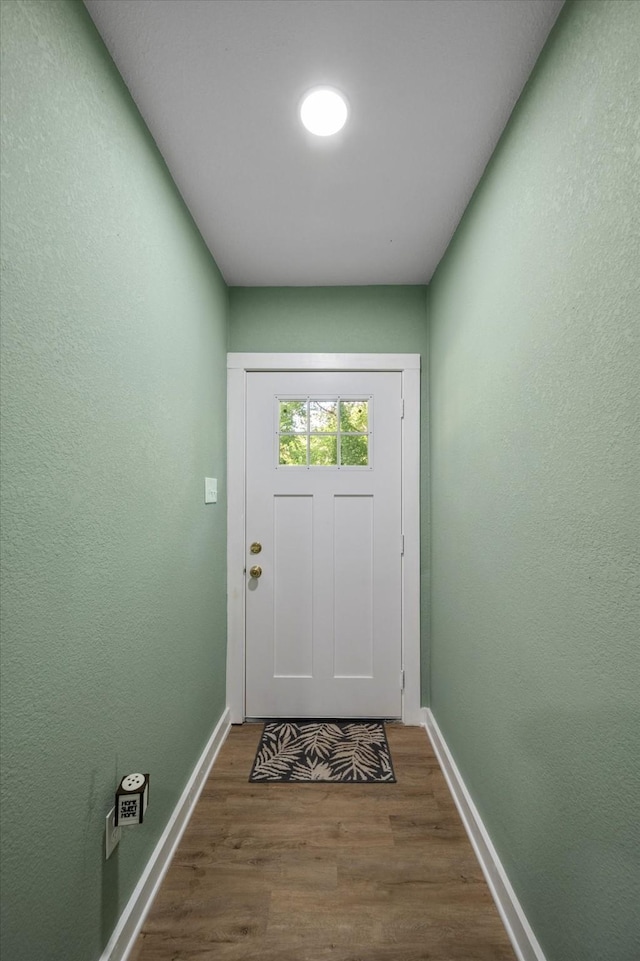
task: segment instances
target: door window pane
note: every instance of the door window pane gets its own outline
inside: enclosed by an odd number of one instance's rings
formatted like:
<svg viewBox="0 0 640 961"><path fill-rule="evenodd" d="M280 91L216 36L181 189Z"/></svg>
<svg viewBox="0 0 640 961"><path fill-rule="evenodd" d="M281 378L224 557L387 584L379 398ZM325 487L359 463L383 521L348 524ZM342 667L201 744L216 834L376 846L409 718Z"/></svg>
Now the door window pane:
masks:
<svg viewBox="0 0 640 961"><path fill-rule="evenodd" d="M341 466L367 466L368 462L368 435L341 435Z"/></svg>
<svg viewBox="0 0 640 961"><path fill-rule="evenodd" d="M333 466L337 465L337 435L328 435L314 435L310 437L310 464L314 466Z"/></svg>
<svg viewBox="0 0 640 961"><path fill-rule="evenodd" d="M340 430L346 432L368 432L368 402L363 400L340 401Z"/></svg>
<svg viewBox="0 0 640 961"><path fill-rule="evenodd" d="M280 402L279 429L281 433L286 433L301 432L306 433L307 429L307 400L289 400Z"/></svg>
<svg viewBox="0 0 640 961"><path fill-rule="evenodd" d="M309 428L311 433L320 432L337 432L337 402L334 400L311 400L309 403Z"/></svg>
<svg viewBox="0 0 640 961"><path fill-rule="evenodd" d="M279 440L279 464L288 466L295 465L307 465L307 435L287 435L281 434Z"/></svg>

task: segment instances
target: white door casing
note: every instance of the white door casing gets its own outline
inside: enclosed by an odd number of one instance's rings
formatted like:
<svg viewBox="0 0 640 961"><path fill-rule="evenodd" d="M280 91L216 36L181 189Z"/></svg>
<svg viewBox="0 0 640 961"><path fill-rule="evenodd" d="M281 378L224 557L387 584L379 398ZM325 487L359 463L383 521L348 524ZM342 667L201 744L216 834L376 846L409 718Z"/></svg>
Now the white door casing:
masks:
<svg viewBox="0 0 640 961"><path fill-rule="evenodd" d="M419 607L419 355L308 355L228 354L228 628L227 691L233 723L250 716L401 716L405 723L420 723ZM367 371L396 372L382 380L405 401L400 437L384 450L385 419L382 404L372 403L372 468L279 468L275 432L278 393L289 396L364 395ZM279 632L272 631L275 566L278 570L275 604L277 616L278 590L289 594L308 590L311 566L331 556L343 565L315 592L313 605L281 604ZM354 590L363 592L361 600L380 591L388 581L397 599L384 607L371 605L361 621L348 621L348 597ZM373 501L393 489L393 461L398 479L386 521L372 539ZM258 411L258 461L247 463L248 429L248 404ZM326 644L327 622L334 620L334 599L338 609L338 633L353 632L348 646ZM279 378L254 376L252 388L252 371L313 371L315 385L301 373L292 378L283 392ZM401 647L377 650L369 644L379 620L379 637L402 633ZM373 565L374 542L379 546L386 544L374 560L379 582L368 587L364 573ZM248 552L250 542L264 539L264 553L253 558ZM260 580L249 578L248 567L260 561L264 572ZM264 641L265 627L270 637L260 650L250 647L259 630ZM273 556L274 522L280 530L277 561ZM312 637L325 633L325 644L312 650ZM393 529L401 531L405 553L399 547ZM259 488L265 471L271 475L264 492ZM283 611L291 621L281 631ZM398 413L398 402L390 401L394 416ZM405 675L404 689L401 693L400 667ZM245 633L251 658L245 658ZM245 703L245 673L250 701ZM384 553L394 554L385 567ZM336 519L337 550L332 531ZM381 466L377 491L374 477ZM341 372L337 380L329 372Z"/></svg>
<svg viewBox="0 0 640 961"><path fill-rule="evenodd" d="M251 717L401 717L401 426L402 412L400 372L256 371L247 373L246 516L247 545L246 644L246 714ZM251 557L248 542L260 543L260 553ZM284 433L279 433L281 410Z"/></svg>

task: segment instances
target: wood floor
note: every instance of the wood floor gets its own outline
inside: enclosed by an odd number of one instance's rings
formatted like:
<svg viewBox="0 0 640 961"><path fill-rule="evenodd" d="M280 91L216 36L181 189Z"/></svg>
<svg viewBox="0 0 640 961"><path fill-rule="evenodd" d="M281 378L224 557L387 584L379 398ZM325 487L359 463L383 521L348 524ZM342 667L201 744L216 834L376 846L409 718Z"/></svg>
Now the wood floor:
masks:
<svg viewBox="0 0 640 961"><path fill-rule="evenodd" d="M221 751L129 961L399 961L514 961L515 957L424 730L418 727L386 726L398 783L373 785L297 784L249 784L248 778L262 725L234 726Z"/></svg>

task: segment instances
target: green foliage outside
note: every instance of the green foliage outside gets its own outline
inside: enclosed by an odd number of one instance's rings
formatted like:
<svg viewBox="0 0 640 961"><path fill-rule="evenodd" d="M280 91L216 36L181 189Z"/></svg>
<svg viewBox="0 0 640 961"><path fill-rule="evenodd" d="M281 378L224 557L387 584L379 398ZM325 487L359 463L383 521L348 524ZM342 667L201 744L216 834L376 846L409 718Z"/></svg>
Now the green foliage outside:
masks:
<svg viewBox="0 0 640 961"><path fill-rule="evenodd" d="M279 434L280 438L279 463L283 465L300 466L334 466L338 464L338 448L340 451L340 466L368 466L368 400L318 400L294 399L280 402Z"/></svg>

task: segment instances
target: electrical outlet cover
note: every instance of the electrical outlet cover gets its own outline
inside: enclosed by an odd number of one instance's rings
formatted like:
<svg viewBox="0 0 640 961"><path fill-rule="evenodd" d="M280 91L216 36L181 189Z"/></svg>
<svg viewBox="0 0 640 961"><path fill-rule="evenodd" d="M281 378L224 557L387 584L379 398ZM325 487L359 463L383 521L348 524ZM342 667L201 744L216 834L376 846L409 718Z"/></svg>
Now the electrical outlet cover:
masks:
<svg viewBox="0 0 640 961"><path fill-rule="evenodd" d="M108 859L121 839L122 828L115 825L115 807L110 810L105 819L105 858Z"/></svg>

